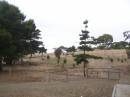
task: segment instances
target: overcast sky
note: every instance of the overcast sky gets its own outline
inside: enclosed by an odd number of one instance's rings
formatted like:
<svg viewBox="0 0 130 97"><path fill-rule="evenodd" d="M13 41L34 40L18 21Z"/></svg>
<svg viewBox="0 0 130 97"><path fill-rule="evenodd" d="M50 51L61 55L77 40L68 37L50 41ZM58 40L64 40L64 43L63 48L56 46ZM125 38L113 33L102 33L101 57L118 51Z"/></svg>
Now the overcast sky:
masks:
<svg viewBox="0 0 130 97"><path fill-rule="evenodd" d="M123 40L123 34L121 34L125 31L130 30L130 0L7 0L8 2L17 6L21 11L23 13L26 15L27 19L34 19L34 20L36 24L37 28L41 30L43 40L45 47L50 50L49 51L56 47L63 45L64 46L70 46L74 45L77 46L79 41L79 36L78 36L80 32L83 28L83 21L87 19L89 21L88 25L88 29L90 32L90 34L96 37L105 33L107 33L113 35L115 41Z"/></svg>

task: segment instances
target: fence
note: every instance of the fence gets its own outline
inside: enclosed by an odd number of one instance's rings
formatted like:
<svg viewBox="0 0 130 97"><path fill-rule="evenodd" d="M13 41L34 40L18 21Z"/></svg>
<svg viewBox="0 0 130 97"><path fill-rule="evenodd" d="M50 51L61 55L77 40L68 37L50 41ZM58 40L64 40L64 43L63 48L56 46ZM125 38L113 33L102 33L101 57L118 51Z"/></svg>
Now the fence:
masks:
<svg viewBox="0 0 130 97"><path fill-rule="evenodd" d="M120 69L106 68L88 68L87 73L88 78L96 78L109 79L115 79L119 80L121 75L121 70Z"/></svg>
<svg viewBox="0 0 130 97"><path fill-rule="evenodd" d="M95 79L93 78L100 79L106 79L111 80L109 79L115 80L119 80L121 75L120 69L105 68L88 68L86 72L87 72L87 78ZM72 80L76 80L84 78L83 75L83 71L79 70L78 72L76 71L77 72L73 72L69 70L66 70L62 71L54 71L48 72L49 76L48 74L48 81L52 81L50 80L55 81L53 80L58 81L60 80L65 81Z"/></svg>

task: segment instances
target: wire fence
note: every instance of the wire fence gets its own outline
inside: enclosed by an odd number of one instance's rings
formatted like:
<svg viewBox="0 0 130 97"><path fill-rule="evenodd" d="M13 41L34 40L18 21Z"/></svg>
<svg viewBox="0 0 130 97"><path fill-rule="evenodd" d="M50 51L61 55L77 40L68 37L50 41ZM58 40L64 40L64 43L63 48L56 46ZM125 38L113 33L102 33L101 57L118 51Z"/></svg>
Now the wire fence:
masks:
<svg viewBox="0 0 130 97"><path fill-rule="evenodd" d="M115 80L119 80L121 75L121 73L120 69L103 68L88 68L86 72L87 72L87 76L86 79L102 79ZM68 81L73 80L84 79L83 72L84 71L78 70L75 72L74 72L70 70L64 70L62 71L49 71L48 74L48 81L59 81L57 80Z"/></svg>

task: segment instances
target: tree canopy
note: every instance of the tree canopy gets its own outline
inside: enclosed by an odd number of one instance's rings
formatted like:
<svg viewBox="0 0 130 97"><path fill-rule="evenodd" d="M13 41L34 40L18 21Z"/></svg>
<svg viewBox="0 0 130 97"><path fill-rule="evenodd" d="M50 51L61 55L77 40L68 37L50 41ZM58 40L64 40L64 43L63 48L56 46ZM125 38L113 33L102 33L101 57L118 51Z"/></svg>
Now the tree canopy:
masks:
<svg viewBox="0 0 130 97"><path fill-rule="evenodd" d="M76 51L76 47L74 46L72 46L68 48L65 50L68 52L75 52Z"/></svg>
<svg viewBox="0 0 130 97"><path fill-rule="evenodd" d="M99 36L96 40L99 45L98 48L101 49L109 49L113 41L113 36L109 34L104 34L100 36Z"/></svg>
<svg viewBox="0 0 130 97"><path fill-rule="evenodd" d="M61 55L62 53L62 49L60 48L56 48L58 49L55 49L54 53L57 59L57 63L59 64Z"/></svg>
<svg viewBox="0 0 130 97"><path fill-rule="evenodd" d="M34 53L38 51L39 47L40 44L41 46L43 42L39 40L40 38L40 30L36 28L36 26L34 20L30 19L25 21L26 17L23 13L22 14L18 7L12 5L5 1L0 1L0 67L2 63L2 61L4 61L9 64L12 64L12 61L18 59L27 54Z"/></svg>
<svg viewBox="0 0 130 97"><path fill-rule="evenodd" d="M124 38L125 36L125 41L129 39L130 39L130 31L127 31L123 32Z"/></svg>
<svg viewBox="0 0 130 97"><path fill-rule="evenodd" d="M129 43L124 41L119 41L121 42L113 42L111 46L111 49L126 49L130 48L130 44Z"/></svg>

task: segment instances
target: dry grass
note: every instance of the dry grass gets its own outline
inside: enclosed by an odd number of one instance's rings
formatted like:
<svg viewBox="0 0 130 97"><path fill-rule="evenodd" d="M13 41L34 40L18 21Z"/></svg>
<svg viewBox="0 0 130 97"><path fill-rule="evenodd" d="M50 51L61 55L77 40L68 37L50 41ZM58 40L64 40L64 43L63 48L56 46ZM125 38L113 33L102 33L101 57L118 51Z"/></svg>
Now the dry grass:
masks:
<svg viewBox="0 0 130 97"><path fill-rule="evenodd" d="M57 64L55 56L52 54L50 54L50 58L48 61L45 56L43 61L40 55L35 56L31 59L30 60L27 56L24 60L26 64L15 66L11 68L9 67L5 68L6 72L1 73L0 76L0 97L82 97L80 96L87 97L111 97L113 87L117 82L116 80L96 79L84 79L82 73L82 65L77 66L73 69L73 64L75 63L72 56L70 55L67 56L67 64L65 64L65 70L62 69L63 60L65 56L62 56L60 64ZM117 61L118 58L122 59L127 57L125 51L126 50L120 50L114 51L116 50L112 50L108 51L100 51L88 52L91 54L98 55L104 57L104 59L102 60L90 60L89 67L94 68L120 68L123 70L122 68L126 68L127 65L128 67L129 60L125 61L122 63L121 61ZM110 60L108 60L108 56L112 58L113 58L114 62L110 62ZM28 61L34 64L31 64L27 63ZM69 76L67 78L67 72ZM67 70L68 72L65 71Z"/></svg>
<svg viewBox="0 0 130 97"><path fill-rule="evenodd" d="M1 97L79 97L83 96L84 97L111 97L113 86L115 83L116 85L116 81L110 80L96 80L91 79L87 80L80 80L76 81L62 82L54 82L44 83L38 82L34 83L30 83L12 84L1 84L0 87L0 93Z"/></svg>

